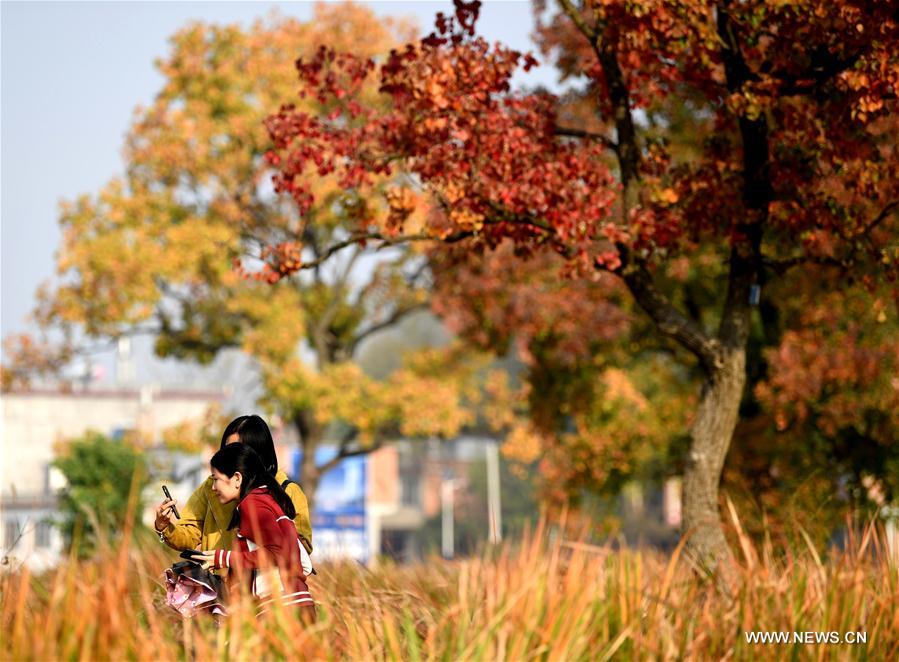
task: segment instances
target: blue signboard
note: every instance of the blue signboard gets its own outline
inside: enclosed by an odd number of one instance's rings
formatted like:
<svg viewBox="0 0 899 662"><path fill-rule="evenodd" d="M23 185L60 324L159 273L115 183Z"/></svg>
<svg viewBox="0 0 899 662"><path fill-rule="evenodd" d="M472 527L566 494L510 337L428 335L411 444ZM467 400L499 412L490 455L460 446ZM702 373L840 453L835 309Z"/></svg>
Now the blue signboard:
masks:
<svg viewBox="0 0 899 662"><path fill-rule="evenodd" d="M369 560L366 504L367 482L367 456L363 455L344 459L321 477L315 496L312 517L314 555L312 559L351 558L364 563ZM336 456L336 447L321 447L316 450L316 464L320 466ZM296 450L293 457L293 476L299 476L303 452Z"/></svg>

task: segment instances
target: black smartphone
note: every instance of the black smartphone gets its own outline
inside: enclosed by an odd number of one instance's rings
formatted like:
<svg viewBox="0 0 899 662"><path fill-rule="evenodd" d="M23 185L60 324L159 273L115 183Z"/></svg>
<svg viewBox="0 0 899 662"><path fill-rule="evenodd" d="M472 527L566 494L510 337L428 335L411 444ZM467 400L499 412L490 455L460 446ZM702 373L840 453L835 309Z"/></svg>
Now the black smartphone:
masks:
<svg viewBox="0 0 899 662"><path fill-rule="evenodd" d="M166 485L162 485L162 490L167 500L173 500ZM176 506L172 503L172 510L177 519L181 519L179 514Z"/></svg>

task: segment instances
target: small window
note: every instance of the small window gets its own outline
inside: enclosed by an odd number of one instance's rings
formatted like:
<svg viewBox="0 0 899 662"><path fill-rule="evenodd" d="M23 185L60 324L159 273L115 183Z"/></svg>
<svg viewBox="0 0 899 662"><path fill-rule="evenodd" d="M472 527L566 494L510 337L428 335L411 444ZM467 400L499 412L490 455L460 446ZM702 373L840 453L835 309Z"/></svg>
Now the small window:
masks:
<svg viewBox="0 0 899 662"><path fill-rule="evenodd" d="M17 520L13 519L8 519L5 521L4 532L4 547L6 551L12 551L20 537L20 533Z"/></svg>
<svg viewBox="0 0 899 662"><path fill-rule="evenodd" d="M44 521L37 523L35 537L35 544L37 548L44 549L48 548L50 546L51 532L51 525L49 522Z"/></svg>

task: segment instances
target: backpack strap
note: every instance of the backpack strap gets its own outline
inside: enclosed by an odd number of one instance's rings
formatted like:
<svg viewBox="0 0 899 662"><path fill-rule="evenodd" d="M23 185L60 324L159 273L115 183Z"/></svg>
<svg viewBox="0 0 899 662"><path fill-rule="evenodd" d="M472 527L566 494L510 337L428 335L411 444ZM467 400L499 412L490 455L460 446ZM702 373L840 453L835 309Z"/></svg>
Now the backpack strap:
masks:
<svg viewBox="0 0 899 662"><path fill-rule="evenodd" d="M298 538L302 547L305 548L302 550L308 554L311 548L311 544L309 544L303 536L298 534ZM281 483L281 487L286 491L287 486L290 484L298 484L288 478ZM312 575L318 574L312 566L311 573Z"/></svg>

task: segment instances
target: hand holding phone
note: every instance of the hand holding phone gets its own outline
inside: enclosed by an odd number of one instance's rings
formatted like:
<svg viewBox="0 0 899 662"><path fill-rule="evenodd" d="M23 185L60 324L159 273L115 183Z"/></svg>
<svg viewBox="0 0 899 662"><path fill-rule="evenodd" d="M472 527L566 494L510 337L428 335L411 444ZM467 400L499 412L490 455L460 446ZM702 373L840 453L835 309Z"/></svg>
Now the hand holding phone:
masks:
<svg viewBox="0 0 899 662"><path fill-rule="evenodd" d="M172 500L170 493L166 485L162 485L162 490L167 500ZM176 518L180 519L180 515L174 503L171 505L172 511Z"/></svg>
<svg viewBox="0 0 899 662"><path fill-rule="evenodd" d="M193 550L185 550L180 553L180 557L188 560L198 565L202 568L207 570L213 567L214 561L215 550L208 550L208 551L192 549Z"/></svg>

